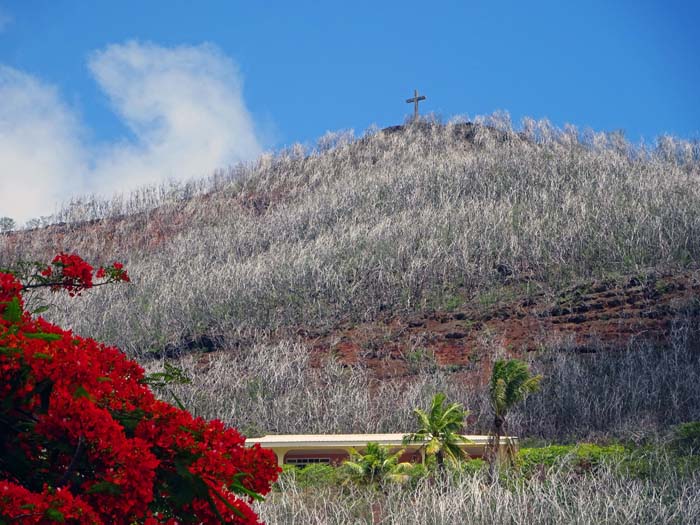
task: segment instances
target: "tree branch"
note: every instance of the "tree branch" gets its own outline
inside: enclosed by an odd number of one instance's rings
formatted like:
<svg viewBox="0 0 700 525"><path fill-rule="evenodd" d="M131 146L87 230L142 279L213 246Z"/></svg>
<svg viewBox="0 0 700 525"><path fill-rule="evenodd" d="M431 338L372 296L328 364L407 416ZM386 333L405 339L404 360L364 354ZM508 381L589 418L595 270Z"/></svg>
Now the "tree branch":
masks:
<svg viewBox="0 0 700 525"><path fill-rule="evenodd" d="M78 443L73 457L71 461L63 475L59 480L56 487L61 487L67 484L70 476L75 468L78 459L82 451L84 441L82 435L78 439Z"/></svg>

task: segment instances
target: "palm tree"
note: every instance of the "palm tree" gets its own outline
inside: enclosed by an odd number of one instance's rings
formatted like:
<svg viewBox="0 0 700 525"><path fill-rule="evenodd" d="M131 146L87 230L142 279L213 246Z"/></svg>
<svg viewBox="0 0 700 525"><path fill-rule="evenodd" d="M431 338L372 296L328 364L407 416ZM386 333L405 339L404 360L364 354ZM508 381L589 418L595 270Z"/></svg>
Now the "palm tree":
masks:
<svg viewBox="0 0 700 525"><path fill-rule="evenodd" d="M420 428L415 432L405 436L403 440L405 444L420 442L425 448L425 453L430 456L434 456L440 469L444 468L445 458L455 462L465 457L464 451L458 445L469 441L460 434L465 418L470 412L464 410L462 405L458 403L450 403L444 407L446 396L442 393L437 393L432 400L430 410L426 412L418 408L414 410Z"/></svg>
<svg viewBox="0 0 700 525"><path fill-rule="evenodd" d="M517 404L521 402L532 393L538 390L542 379L541 375L532 376L526 363L516 359L507 360L499 360L494 363L490 384L490 400L494 413L494 417L489 448L489 457L490 461L489 476L493 482L495 474L496 464L499 459L501 437L504 435L506 424L506 417L509 411Z"/></svg>
<svg viewBox="0 0 700 525"><path fill-rule="evenodd" d="M385 481L401 482L406 480L412 468L411 463L400 463L399 458L405 451L401 450L393 454L390 453L388 447L382 446L375 442L369 442L363 455L353 449L350 460L345 461L341 467L348 478L354 481L366 484L381 483Z"/></svg>

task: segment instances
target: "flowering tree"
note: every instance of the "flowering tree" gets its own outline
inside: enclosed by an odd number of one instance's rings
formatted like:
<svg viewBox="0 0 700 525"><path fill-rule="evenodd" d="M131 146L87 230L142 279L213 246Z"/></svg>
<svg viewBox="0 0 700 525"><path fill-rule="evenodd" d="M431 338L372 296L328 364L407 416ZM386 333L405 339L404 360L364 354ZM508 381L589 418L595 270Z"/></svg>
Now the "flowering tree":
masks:
<svg viewBox="0 0 700 525"><path fill-rule="evenodd" d="M90 287L130 279L121 263L95 270L78 256L61 253L48 266L26 265L12 273L0 270L0 525L57 523L135 525L195 523L259 523L249 504L268 492L279 471L273 452L257 447L247 448L241 435L218 420L206 421L155 398L142 368L117 349L74 334L26 312L22 291L43 286L77 295Z"/></svg>

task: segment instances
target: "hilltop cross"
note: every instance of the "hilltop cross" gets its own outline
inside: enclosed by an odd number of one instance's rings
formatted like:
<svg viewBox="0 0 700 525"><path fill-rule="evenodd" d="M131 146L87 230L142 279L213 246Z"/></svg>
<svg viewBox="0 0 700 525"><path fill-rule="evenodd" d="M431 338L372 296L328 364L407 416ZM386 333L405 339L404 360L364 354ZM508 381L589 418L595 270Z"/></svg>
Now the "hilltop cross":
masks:
<svg viewBox="0 0 700 525"><path fill-rule="evenodd" d="M418 121L419 107L419 102L426 99L426 97L424 96L419 96L417 90L414 90L414 97L406 100L406 103L414 103L414 120Z"/></svg>

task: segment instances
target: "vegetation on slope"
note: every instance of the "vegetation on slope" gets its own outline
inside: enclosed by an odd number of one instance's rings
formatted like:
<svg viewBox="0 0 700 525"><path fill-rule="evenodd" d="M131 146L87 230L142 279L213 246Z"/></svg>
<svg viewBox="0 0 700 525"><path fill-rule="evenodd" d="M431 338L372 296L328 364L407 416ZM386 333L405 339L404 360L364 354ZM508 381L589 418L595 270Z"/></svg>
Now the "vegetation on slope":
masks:
<svg viewBox="0 0 700 525"><path fill-rule="evenodd" d="M54 218L64 224L0 235L0 267L21 260L43 259L56 250L79 252L103 265L111 255L127 260L134 285L126 289L102 289L71 305L56 297L50 320L119 346L158 373L163 363L149 358L174 356L192 382L173 386L173 393L196 415L220 418L248 434L406 431L412 427L414 410L439 391L471 411L468 432L486 433L493 422L484 376L489 361L519 351L504 344L506 326L493 311L483 315L483 330L462 346L482 346L487 353L464 352L458 364L439 361L431 351L415 345L401 350L409 371L380 380L359 361L352 366L328 352L320 356L312 348L318 340L332 350L331 341L360 325L402 317L410 328L412 316L457 309L452 321L472 322L466 313L504 292L543 316L543 323L522 324L531 332L527 358L534 373L544 373L540 392L509 412L509 433L546 440L649 443L665 436L669 426L700 419L700 353L697 300L691 297L700 286L700 145L663 137L654 147L631 146L619 135L554 129L546 122L526 121L519 133L500 115L478 125L427 122L369 134L357 140L343 133L324 137L313 152L297 147L189 184L142 189L110 201L78 200ZM548 463L552 448L523 455L527 480L509 476L490 484L482 471L417 482L415 487L388 486L383 493L319 485L310 494L293 479L257 510L268 523L477 523L630 522L689 523L700 519L697 468L685 471L663 453L624 472L608 462L591 472L570 471L559 460ZM605 344L552 338L551 329L564 318L576 333L591 326L571 320L588 316L611 323L625 333L612 352ZM568 293L591 279L626 282L624 294L610 298L617 285L592 292L616 304L614 320L591 293ZM695 455L696 435L688 422L671 446ZM662 337L637 320L653 316L665 315ZM399 336L374 341L367 350L388 361L393 355L376 351ZM595 316L570 313L583 307L596 310ZM546 469L529 463L544 456Z"/></svg>
<svg viewBox="0 0 700 525"><path fill-rule="evenodd" d="M451 478L424 478L414 486L387 485L380 491L355 488L340 490L328 482L329 476L318 476L320 482L308 489L292 477L282 476L281 490L257 507L261 517L270 525L287 523L324 524L401 524L414 523L437 524L456 523L474 525L504 523L528 525L562 523L588 524L593 523L620 524L639 523L678 524L696 523L700 518L700 501L697 490L699 479L698 472L681 472L667 454L657 449L642 460L653 472L643 476L636 475L622 462L611 459L582 471L576 467L576 451L558 458L529 479L512 472L496 483L487 483L485 472L456 474Z"/></svg>
<svg viewBox="0 0 700 525"><path fill-rule="evenodd" d="M424 124L404 127L399 133L375 132L357 140L329 136L309 155L301 147L263 157L254 165L233 169L229 178L220 175L209 182L182 187L175 199L154 188L111 203L84 202L63 214L73 222L54 228L1 238L0 263L37 257L57 246L99 259L112 252L125 257L138 281L130 292L110 291L84 302L84 312L66 313L58 321L72 324L79 332L106 339L137 355L175 343L188 335L207 333L226 347L238 336L294 327L332 327L340 320L358 320L434 307L456 291L468 298L507 279L557 287L574 280L655 267L693 267L700 256L700 151L697 145L665 138L654 148L632 147L619 136L553 129L547 122L527 122L518 134L504 118L492 117L488 126ZM108 299L110 307L100 316L83 316ZM92 225L74 222L112 214Z"/></svg>
<svg viewBox="0 0 700 525"><path fill-rule="evenodd" d="M57 248L79 252L101 264L114 253L129 264L134 286L117 290L99 290L71 308L58 297L50 320L121 347L133 356L169 355L181 350L225 350L208 358L186 357L182 363L194 379L180 394L194 410L224 419L252 433L399 430L407 427L413 408L440 390L476 414L476 430L487 431L488 401L447 366L419 359L411 376L376 383L363 367L344 367L330 357L318 366L296 334L332 338L335 327L420 312L482 298L505 286L558 291L581 280L654 270L695 272L700 254L700 146L666 137L653 147L632 147L618 134L580 133L571 128L556 130L546 122L529 121L516 133L505 118L494 116L482 125L422 123L397 130L372 132L357 140L342 134L325 137L312 152L296 147L204 181L178 187L143 189L113 201L84 200L61 213L66 224L0 236L0 264L40 258ZM512 432L553 437L648 431L700 416L696 317L681 310L668 327L669 341L645 341L644 334L632 334L617 353L583 354L565 341L553 346L546 338L530 358L536 374L546 370L542 393L512 414ZM508 350L492 336L485 344L494 358Z"/></svg>

